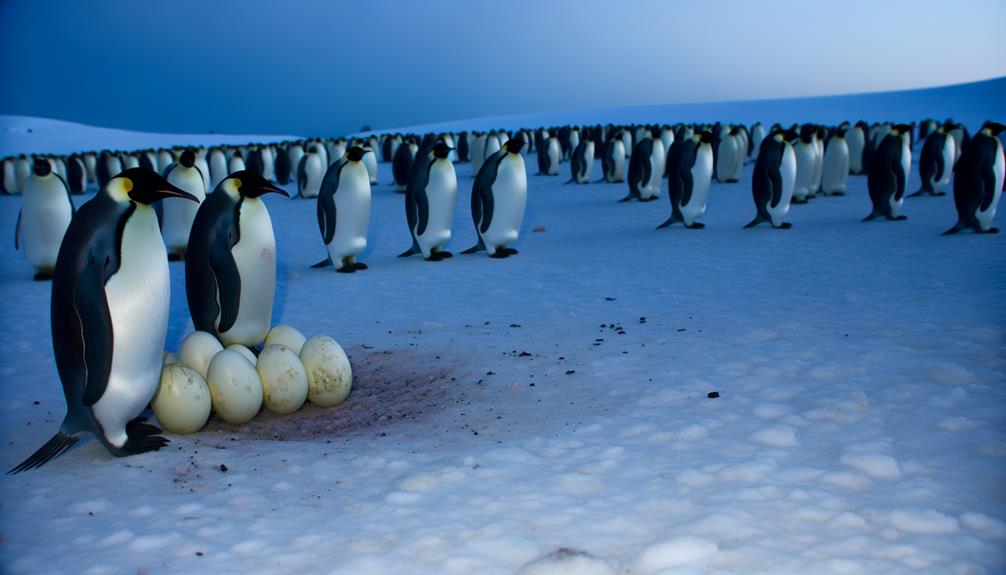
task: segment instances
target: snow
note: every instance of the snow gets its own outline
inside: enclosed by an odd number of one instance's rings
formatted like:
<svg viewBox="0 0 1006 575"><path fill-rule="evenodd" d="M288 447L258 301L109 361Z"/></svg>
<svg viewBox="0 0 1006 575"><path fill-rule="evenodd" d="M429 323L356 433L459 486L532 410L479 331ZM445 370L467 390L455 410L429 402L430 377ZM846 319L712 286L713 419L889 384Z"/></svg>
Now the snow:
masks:
<svg viewBox="0 0 1006 575"><path fill-rule="evenodd" d="M705 230L653 229L668 216L666 188L657 202L618 204L625 184L561 185L567 177L529 177L528 205L517 257L458 256L440 263L394 257L410 243L388 164L381 164L364 271L348 275L308 267L326 253L315 225L315 202L267 197L276 232L279 280L273 322L332 336L345 347L355 370L354 390L343 405L328 410L309 405L289 416L262 413L248 424L233 427L214 418L200 434L174 437L163 451L117 460L92 438L38 470L0 478L0 569L6 573L110 573L127 572L605 574L1000 573L1006 571L1006 393L1006 263L1003 236L938 236L955 221L952 197L911 199L903 206L908 222L858 222L870 210L864 176L850 176L848 195L792 207L792 230L740 229L752 216L749 164L739 184L712 184ZM36 283L22 253L0 252L0 313L6 344L0 349L2 464L11 469L52 435L63 414L63 400L51 354L48 314L50 284ZM174 352L192 327L185 307L183 265L173 263L168 348ZM467 205L471 167L462 163L452 249L456 254L476 241ZM13 229L19 198L0 196L0 229ZM975 116L995 115L995 108L973 110Z"/></svg>

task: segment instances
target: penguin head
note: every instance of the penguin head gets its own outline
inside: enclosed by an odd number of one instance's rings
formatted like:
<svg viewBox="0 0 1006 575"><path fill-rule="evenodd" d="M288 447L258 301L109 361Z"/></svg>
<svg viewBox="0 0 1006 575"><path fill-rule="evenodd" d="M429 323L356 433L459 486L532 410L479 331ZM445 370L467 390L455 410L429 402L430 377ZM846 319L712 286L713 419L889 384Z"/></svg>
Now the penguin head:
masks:
<svg viewBox="0 0 1006 575"><path fill-rule="evenodd" d="M181 153L179 159L179 163L183 166L187 168L193 167L195 160L195 153L191 150L186 150Z"/></svg>
<svg viewBox="0 0 1006 575"><path fill-rule="evenodd" d="M892 126L891 130L895 135L910 134L912 130L912 126L909 124L899 124Z"/></svg>
<svg viewBox="0 0 1006 575"><path fill-rule="evenodd" d="M713 140L713 136L710 132L706 131L701 131L694 134L693 137L701 144L712 144Z"/></svg>
<svg viewBox="0 0 1006 575"><path fill-rule="evenodd" d="M433 153L436 158L443 159L447 158L452 148L445 143L441 141L436 144L433 148Z"/></svg>
<svg viewBox="0 0 1006 575"><path fill-rule="evenodd" d="M166 198L175 197L187 199L198 202L196 197L173 185L155 171L147 168L138 167L124 170L109 181L107 188L108 193L117 201L130 201L147 205Z"/></svg>
<svg viewBox="0 0 1006 575"><path fill-rule="evenodd" d="M267 193L277 193L284 196L289 197L289 194L284 190L276 186L260 175L248 170L241 170L235 172L219 184L222 185L226 182L243 197L248 198L257 198Z"/></svg>
<svg viewBox="0 0 1006 575"><path fill-rule="evenodd" d="M359 146L355 145L350 147L346 151L346 156L347 160L352 161L361 161L367 150Z"/></svg>
<svg viewBox="0 0 1006 575"><path fill-rule="evenodd" d="M36 176L41 177L49 176L52 172L52 165L48 159L40 158L35 158L33 166L33 172Z"/></svg>
<svg viewBox="0 0 1006 575"><path fill-rule="evenodd" d="M519 154L523 147L525 143L522 135L518 134L515 138L510 139L506 142L505 147L508 152L512 154Z"/></svg>
<svg viewBox="0 0 1006 575"><path fill-rule="evenodd" d="M983 126L981 130L989 135L998 137L1005 129L1006 131L1006 126L998 122L991 121L987 121Z"/></svg>

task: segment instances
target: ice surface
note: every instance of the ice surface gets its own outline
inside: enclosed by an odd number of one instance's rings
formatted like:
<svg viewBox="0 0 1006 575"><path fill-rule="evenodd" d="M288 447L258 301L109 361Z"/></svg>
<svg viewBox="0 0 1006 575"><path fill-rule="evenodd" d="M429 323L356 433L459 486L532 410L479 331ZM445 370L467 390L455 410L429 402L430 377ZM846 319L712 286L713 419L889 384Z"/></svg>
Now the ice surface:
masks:
<svg viewBox="0 0 1006 575"><path fill-rule="evenodd" d="M705 230L653 229L668 216L667 200L618 205L624 184L561 185L566 177L530 177L527 213L517 256L504 260L459 255L440 263L394 257L409 245L400 195L393 192L389 164L381 164L365 271L347 275L308 268L324 255L312 201L267 197L277 236L279 282L274 322L335 337L349 353L357 380L346 404L326 410L309 405L290 417L263 413L247 425L229 426L214 418L201 434L177 437L161 452L117 460L92 439L35 471L0 478L0 570L6 573L241 572L493 574L656 573L832 574L1001 573L1006 569L1006 376L1006 237L968 234L938 237L955 219L952 197L908 199L905 222L859 223L870 207L863 176L850 177L848 196L814 200L791 210L792 230L740 229L753 216L748 165L740 184L712 184ZM48 314L50 285L35 282L23 256L9 247L0 254L0 314L5 336L0 352L2 464L10 469L50 437L63 414L63 401L51 354ZM181 264L172 264L171 352L189 331ZM469 167L462 165L452 251L474 244L468 204ZM19 198L0 197L0 229L13 230ZM796 109L806 119L828 119L828 110ZM995 107L971 111L976 117L997 114Z"/></svg>

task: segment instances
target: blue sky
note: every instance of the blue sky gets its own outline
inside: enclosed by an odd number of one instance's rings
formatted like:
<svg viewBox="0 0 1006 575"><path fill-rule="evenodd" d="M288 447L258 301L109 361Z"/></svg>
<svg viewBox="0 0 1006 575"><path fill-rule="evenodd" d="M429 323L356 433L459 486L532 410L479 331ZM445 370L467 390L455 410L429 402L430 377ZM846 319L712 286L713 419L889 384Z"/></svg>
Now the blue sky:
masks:
<svg viewBox="0 0 1006 575"><path fill-rule="evenodd" d="M176 0L159 2L0 0L0 68L6 77L0 95L0 113L44 116L113 127L154 131L264 133L331 135L354 131L364 124L382 128L478 116L613 106L818 95L944 85L1006 75L1006 3L1001 0L942 1L934 0L730 0L576 1L514 0L493 3L458 0L335 2L288 1Z"/></svg>

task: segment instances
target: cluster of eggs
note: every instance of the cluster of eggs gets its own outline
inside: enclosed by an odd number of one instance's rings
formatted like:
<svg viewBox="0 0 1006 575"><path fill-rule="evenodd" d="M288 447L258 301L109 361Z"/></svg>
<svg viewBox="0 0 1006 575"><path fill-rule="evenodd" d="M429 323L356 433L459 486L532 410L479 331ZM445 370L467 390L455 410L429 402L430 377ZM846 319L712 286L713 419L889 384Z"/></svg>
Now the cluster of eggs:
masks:
<svg viewBox="0 0 1006 575"><path fill-rule="evenodd" d="M269 333L258 356L247 347L236 344L224 347L211 333L199 331L189 334L182 342L178 355L166 354L158 389L151 402L153 412L165 430L180 434L194 433L204 426L213 410L226 423L241 424L253 419L263 406L273 413L288 414L297 411L306 400L323 408L341 404L349 394L352 384L352 370L344 350L333 338L317 334L308 339L290 325L277 325Z"/></svg>

